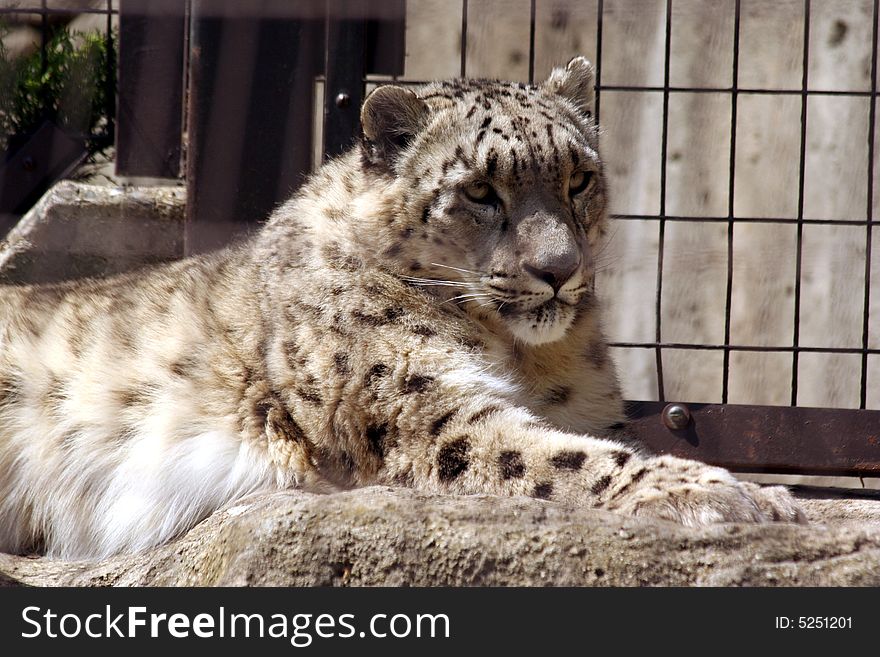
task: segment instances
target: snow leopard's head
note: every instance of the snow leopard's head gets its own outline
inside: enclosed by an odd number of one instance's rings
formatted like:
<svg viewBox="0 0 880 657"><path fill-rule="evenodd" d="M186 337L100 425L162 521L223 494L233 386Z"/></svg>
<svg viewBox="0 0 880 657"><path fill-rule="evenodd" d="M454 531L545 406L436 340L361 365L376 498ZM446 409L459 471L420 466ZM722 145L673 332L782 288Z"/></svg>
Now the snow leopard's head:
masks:
<svg viewBox="0 0 880 657"><path fill-rule="evenodd" d="M386 179L403 201L389 221L396 237L384 247L384 255L416 282L445 298L454 298L472 314L492 315L518 339L532 345L560 340L579 315L593 305L594 252L606 229L605 177L598 153L598 133L589 110L593 95L593 69L585 59L578 57L537 86L486 80L457 80L438 82L410 89L398 86L381 86L366 99L361 113L365 137L361 147L363 166Z"/></svg>

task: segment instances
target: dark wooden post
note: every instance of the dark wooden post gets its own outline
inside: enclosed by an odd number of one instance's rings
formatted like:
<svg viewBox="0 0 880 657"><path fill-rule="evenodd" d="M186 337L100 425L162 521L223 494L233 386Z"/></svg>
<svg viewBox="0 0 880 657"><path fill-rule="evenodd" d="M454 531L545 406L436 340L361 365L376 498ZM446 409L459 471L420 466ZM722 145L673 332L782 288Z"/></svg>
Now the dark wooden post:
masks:
<svg viewBox="0 0 880 657"><path fill-rule="evenodd" d="M185 240L187 254L214 249L243 234L268 215L276 204L295 190L310 167L311 126L314 109L314 80L322 65L324 0L299 0L293 3L274 0L253 5L235 0L196 0L192 1L189 96L188 203Z"/></svg>
<svg viewBox="0 0 880 657"><path fill-rule="evenodd" d="M185 3L180 0L121 0L116 141L116 170L119 175L176 178L181 174L181 152L186 30Z"/></svg>

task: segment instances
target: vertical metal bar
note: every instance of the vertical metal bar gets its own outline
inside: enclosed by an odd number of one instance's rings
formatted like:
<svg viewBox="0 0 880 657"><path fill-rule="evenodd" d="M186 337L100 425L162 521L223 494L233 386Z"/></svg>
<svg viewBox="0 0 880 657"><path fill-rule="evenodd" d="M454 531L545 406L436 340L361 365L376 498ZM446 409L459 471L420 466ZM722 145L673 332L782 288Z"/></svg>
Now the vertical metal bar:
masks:
<svg viewBox="0 0 880 657"><path fill-rule="evenodd" d="M116 64L117 64L112 31L112 24L113 4L112 0L107 0L106 32L105 37L106 50L105 89L105 115L107 118L107 135L111 135L115 132L116 114L116 89L117 83L115 73L117 69Z"/></svg>
<svg viewBox="0 0 880 657"><path fill-rule="evenodd" d="M338 155L347 150L360 129L359 110L364 94L364 78L366 70L366 2L341 2L337 0L329 0L325 41L325 50L324 147L325 157Z"/></svg>
<svg viewBox="0 0 880 657"><path fill-rule="evenodd" d="M41 0L41 66L41 73L45 74L48 67L47 46L48 48L48 23L47 0Z"/></svg>
<svg viewBox="0 0 880 657"><path fill-rule="evenodd" d="M462 0L462 18L461 29L460 52L460 75L462 78L466 76L466 68L468 28L468 0Z"/></svg>
<svg viewBox="0 0 880 657"><path fill-rule="evenodd" d="M866 409L867 393L867 383L870 309L871 281L872 243L874 164L877 77L878 41L878 10L880 6L880 0L874 0L873 7L872 38L871 84L871 94L869 98L869 119L868 142L866 225L865 279L863 325L861 364L860 397L860 409Z"/></svg>
<svg viewBox="0 0 880 657"><path fill-rule="evenodd" d="M803 61L801 96L802 100L801 117L801 135L799 165L798 202L797 208L796 271L794 309L792 382L791 391L791 406L797 406L799 351L799 325L800 313L803 225L806 140L808 101L807 89L808 85L810 18L811 0L804 0Z"/></svg>
<svg viewBox="0 0 880 657"><path fill-rule="evenodd" d="M529 60L528 83L534 84L535 48L536 14L536 0L530 0L530 21L529 44Z"/></svg>
<svg viewBox="0 0 880 657"><path fill-rule="evenodd" d="M660 194L658 256L655 310L655 337L658 345L655 349L659 400L664 402L665 396L662 361L662 349L659 345L662 341L661 330L663 269L666 213L667 154L668 136L668 122L670 75L671 27L672 0L666 0L666 10L664 67L662 125L661 145Z"/></svg>
<svg viewBox="0 0 880 657"><path fill-rule="evenodd" d="M727 278L725 304L725 318L722 391L722 403L728 403L729 395L729 381L731 325L733 269L734 209L737 119L738 103L738 75L741 7L740 0L736 0L735 7L732 84L731 89L731 123L729 165L728 205L727 252Z"/></svg>
<svg viewBox="0 0 880 657"><path fill-rule="evenodd" d="M601 80L602 60L603 24L604 0L598 0L597 11L597 27L596 50L595 75L595 89L594 112L595 119L598 124L600 120Z"/></svg>

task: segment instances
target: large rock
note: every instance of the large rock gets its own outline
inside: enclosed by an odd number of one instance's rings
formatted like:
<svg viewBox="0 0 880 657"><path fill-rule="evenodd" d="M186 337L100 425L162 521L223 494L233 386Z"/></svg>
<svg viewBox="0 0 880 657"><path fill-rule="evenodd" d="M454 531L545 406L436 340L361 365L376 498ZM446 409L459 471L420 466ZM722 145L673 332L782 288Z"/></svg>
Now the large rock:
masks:
<svg viewBox="0 0 880 657"><path fill-rule="evenodd" d="M668 523L632 519L601 511L571 509L534 499L518 498L429 496L408 490L375 487L337 494L318 495L289 491L248 498L217 512L180 539L143 554L117 557L103 562L61 562L43 558L0 555L0 583L32 585L407 585L422 586L445 585L725 585L880 585L880 500L803 500L814 524L721 525L695 530Z"/></svg>
<svg viewBox="0 0 880 657"><path fill-rule="evenodd" d="M50 189L42 198L0 242L0 283L43 283L90 276L105 276L129 270L147 264L177 259L183 257L184 247L183 231L185 208L185 190L181 187L123 187L101 186L62 181Z"/></svg>

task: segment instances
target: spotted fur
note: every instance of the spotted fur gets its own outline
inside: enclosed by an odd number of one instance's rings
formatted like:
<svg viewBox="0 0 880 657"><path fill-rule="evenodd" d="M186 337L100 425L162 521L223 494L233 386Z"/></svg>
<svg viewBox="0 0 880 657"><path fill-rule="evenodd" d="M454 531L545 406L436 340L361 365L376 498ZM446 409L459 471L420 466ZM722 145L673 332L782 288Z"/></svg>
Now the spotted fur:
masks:
<svg viewBox="0 0 880 657"><path fill-rule="evenodd" d="M250 492L291 487L327 491L378 483L411 486L433 493L527 495L578 506L598 506L633 515L657 516L689 524L800 517L788 493L741 485L726 472L694 462L640 454L634 445L602 437L624 420L619 387L599 329L601 309L593 292L594 256L606 231L606 187L595 124L591 120L592 69L579 57L538 85L457 79L413 88L382 86L368 97L362 111L363 141L345 155L327 164L248 243L216 253L113 278L39 287L0 287L0 550L17 552L40 549L59 557L91 557L144 549L179 535L216 509Z"/></svg>

